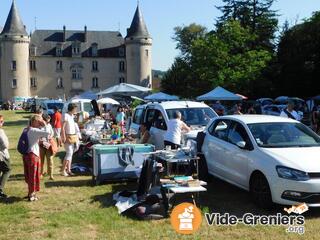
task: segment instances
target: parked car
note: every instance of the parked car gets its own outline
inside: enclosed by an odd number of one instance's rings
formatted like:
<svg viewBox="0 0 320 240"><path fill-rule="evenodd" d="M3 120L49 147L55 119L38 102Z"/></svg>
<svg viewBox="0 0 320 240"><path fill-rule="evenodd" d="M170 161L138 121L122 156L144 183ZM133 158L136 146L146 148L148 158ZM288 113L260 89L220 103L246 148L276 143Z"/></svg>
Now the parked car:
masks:
<svg viewBox="0 0 320 240"><path fill-rule="evenodd" d="M290 119L272 116L258 115L234 115L215 118L208 126L205 131L205 138L202 147L202 152L207 162L208 173L250 192L255 203L262 207L269 208L275 203L289 205L301 203L305 203L314 207L320 207L320 137L303 124L297 121Z"/></svg>
<svg viewBox="0 0 320 240"><path fill-rule="evenodd" d="M30 112L35 113L37 109L41 106L42 102L47 100L49 99L45 97L41 98L43 97L40 98L36 97L38 98L34 98L32 101L31 99Z"/></svg>
<svg viewBox="0 0 320 240"><path fill-rule="evenodd" d="M132 122L130 126L130 131L135 133L139 133L139 128L141 123L145 122L151 126L150 131L152 143L155 145L156 149L164 149L164 135L167 130L168 121L172 119L175 111L180 111L182 115L182 120L188 125L192 127L192 131L184 135L183 143L186 143L188 139L195 139L198 132L203 130L210 120L218 116L209 106L203 103L188 101L165 101L167 102L155 103L150 103L138 106L135 110Z"/></svg>
<svg viewBox="0 0 320 240"><path fill-rule="evenodd" d="M50 115L51 117L54 113L54 108L57 107L58 107L58 109L62 110L64 106L64 104L62 100L46 100L42 102L40 106L43 110L43 113L46 114Z"/></svg>
<svg viewBox="0 0 320 240"><path fill-rule="evenodd" d="M286 105L267 105L262 108L262 114L266 115L279 116L280 116L281 112L288 106Z"/></svg>
<svg viewBox="0 0 320 240"><path fill-rule="evenodd" d="M273 99L269 98L260 98L256 100L258 102L263 106L274 104L272 103L274 102Z"/></svg>

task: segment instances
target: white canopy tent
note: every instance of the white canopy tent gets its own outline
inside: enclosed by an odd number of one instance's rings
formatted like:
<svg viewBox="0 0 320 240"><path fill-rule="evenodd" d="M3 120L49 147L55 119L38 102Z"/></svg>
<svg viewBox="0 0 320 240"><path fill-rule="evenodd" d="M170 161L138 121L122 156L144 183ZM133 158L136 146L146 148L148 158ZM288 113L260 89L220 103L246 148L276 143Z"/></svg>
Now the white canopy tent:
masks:
<svg viewBox="0 0 320 240"><path fill-rule="evenodd" d="M115 105L119 105L121 104L117 101L111 98L105 97L107 98L102 98L97 101L98 104L110 104Z"/></svg>
<svg viewBox="0 0 320 240"><path fill-rule="evenodd" d="M159 93L155 93L148 96L144 98L145 100L156 101L166 101L166 100L168 101L179 100L179 97L172 95L167 94L162 92L157 92Z"/></svg>
<svg viewBox="0 0 320 240"><path fill-rule="evenodd" d="M198 97L197 98L198 101L219 101L225 100L234 101L242 100L243 99L239 96L219 86L213 90L205 94Z"/></svg>

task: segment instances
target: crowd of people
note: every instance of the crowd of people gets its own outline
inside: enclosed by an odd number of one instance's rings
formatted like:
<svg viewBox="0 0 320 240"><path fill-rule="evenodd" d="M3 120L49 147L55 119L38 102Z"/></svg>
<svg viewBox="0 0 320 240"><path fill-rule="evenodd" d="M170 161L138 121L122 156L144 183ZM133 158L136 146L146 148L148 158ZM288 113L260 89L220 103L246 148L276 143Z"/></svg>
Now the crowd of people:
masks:
<svg viewBox="0 0 320 240"><path fill-rule="evenodd" d="M82 137L78 123L84 124L89 118L89 115L78 113L76 104L70 103L66 113L62 115L59 109L55 108L52 118L39 109L31 117L28 125L24 130L20 138L19 144L25 133L25 143L28 146L23 154L23 160L25 180L28 186L28 199L33 202L38 200L37 192L40 192L40 180L48 174L49 180L54 180L54 157L60 147L64 146L65 154L61 171L61 175L66 177L74 175L71 170L71 165L74 153L79 149L81 137ZM125 137L140 144L146 144L151 143L150 127L148 123L141 123L138 134L129 134L127 131L128 122L130 122L131 110L126 107L118 107L116 114L113 114L111 110L107 110L102 114L102 118L108 123L110 128L119 132L118 136ZM0 115L0 198L6 198L7 196L4 191L6 183L10 175L11 169L9 150L9 141L2 127L4 123L4 117ZM191 131L190 127L182 121L182 116L180 112L174 112L173 117L168 123L168 128L164 137L164 145L166 149L175 149L180 148L182 133ZM289 101L287 107L283 109L280 116L299 120L299 115L294 109L294 103ZM319 133L320 123L320 110L319 106L314 106L312 113L312 128ZM217 101L213 107L219 115L224 115L224 107ZM236 104L233 109L233 114L242 115L242 104ZM253 106L248 106L246 114L257 114Z"/></svg>

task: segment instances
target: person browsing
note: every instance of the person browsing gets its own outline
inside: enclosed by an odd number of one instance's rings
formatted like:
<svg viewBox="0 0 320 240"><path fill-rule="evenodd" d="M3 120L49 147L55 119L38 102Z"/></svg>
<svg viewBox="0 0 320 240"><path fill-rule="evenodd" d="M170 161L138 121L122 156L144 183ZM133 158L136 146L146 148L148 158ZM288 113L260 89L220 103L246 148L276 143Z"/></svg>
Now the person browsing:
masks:
<svg viewBox="0 0 320 240"><path fill-rule="evenodd" d="M176 149L180 147L181 143L182 130L183 131L188 132L192 129L186 125L181 119L181 114L179 111L175 111L174 114L173 119L169 120L168 125L168 129L165 135L164 136L164 146L170 146L172 150L173 149Z"/></svg>
<svg viewBox="0 0 320 240"><path fill-rule="evenodd" d="M282 117L286 118L290 118L294 120L300 121L301 119L297 112L294 109L295 104L294 103L293 101L289 101L287 105L287 108L283 109L280 115Z"/></svg>
<svg viewBox="0 0 320 240"><path fill-rule="evenodd" d="M66 153L63 164L62 173L63 177L64 176L74 175L71 171L71 164L74 151L75 152L76 152L79 145L79 137L78 133L79 133L78 127L74 119L74 117L77 112L77 105L71 102L68 106L68 112L64 114L62 127L61 134L61 140L63 144L64 142L64 146Z"/></svg>
<svg viewBox="0 0 320 240"><path fill-rule="evenodd" d="M36 114L31 116L30 123L30 127L29 125L27 133L28 143L28 148L27 152L24 156L23 154L24 170L25 180L28 185L28 193L29 201L34 201L39 200L35 193L40 191L40 151L39 140L42 138L49 138L50 133L44 130L40 130L47 124L43 120L41 116Z"/></svg>
<svg viewBox="0 0 320 240"><path fill-rule="evenodd" d="M7 196L4 192L4 188L9 178L11 170L10 157L8 149L9 147L9 141L7 136L2 128L2 127L4 123L4 118L1 114L0 117L0 199L3 198L7 198Z"/></svg>

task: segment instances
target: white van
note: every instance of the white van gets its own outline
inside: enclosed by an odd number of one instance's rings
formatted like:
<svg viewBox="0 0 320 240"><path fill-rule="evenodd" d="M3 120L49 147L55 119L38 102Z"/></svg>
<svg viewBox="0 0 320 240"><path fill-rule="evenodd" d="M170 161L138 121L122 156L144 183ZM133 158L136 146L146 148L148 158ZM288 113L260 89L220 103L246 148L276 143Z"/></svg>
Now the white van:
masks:
<svg viewBox="0 0 320 240"><path fill-rule="evenodd" d="M90 116L94 116L95 114L91 101L93 100L87 99L73 99L64 104L64 107L62 112L65 113L68 111L68 105L71 103L75 103L77 106L77 111L80 112L84 111L89 113Z"/></svg>
<svg viewBox="0 0 320 240"><path fill-rule="evenodd" d="M206 126L210 120L218 116L209 106L203 103L196 102L190 101L165 101L167 102L154 103L150 103L138 106L135 110L130 128L130 132L134 133L138 133L139 131L140 124L144 122L151 126L150 130L151 138L151 142L155 145L156 149L164 149L164 135L167 130L168 121L173 118L175 110L181 112L182 116L182 120L188 125L192 127L192 131L184 135L181 143L186 143L186 139L195 139L198 132L203 130Z"/></svg>

